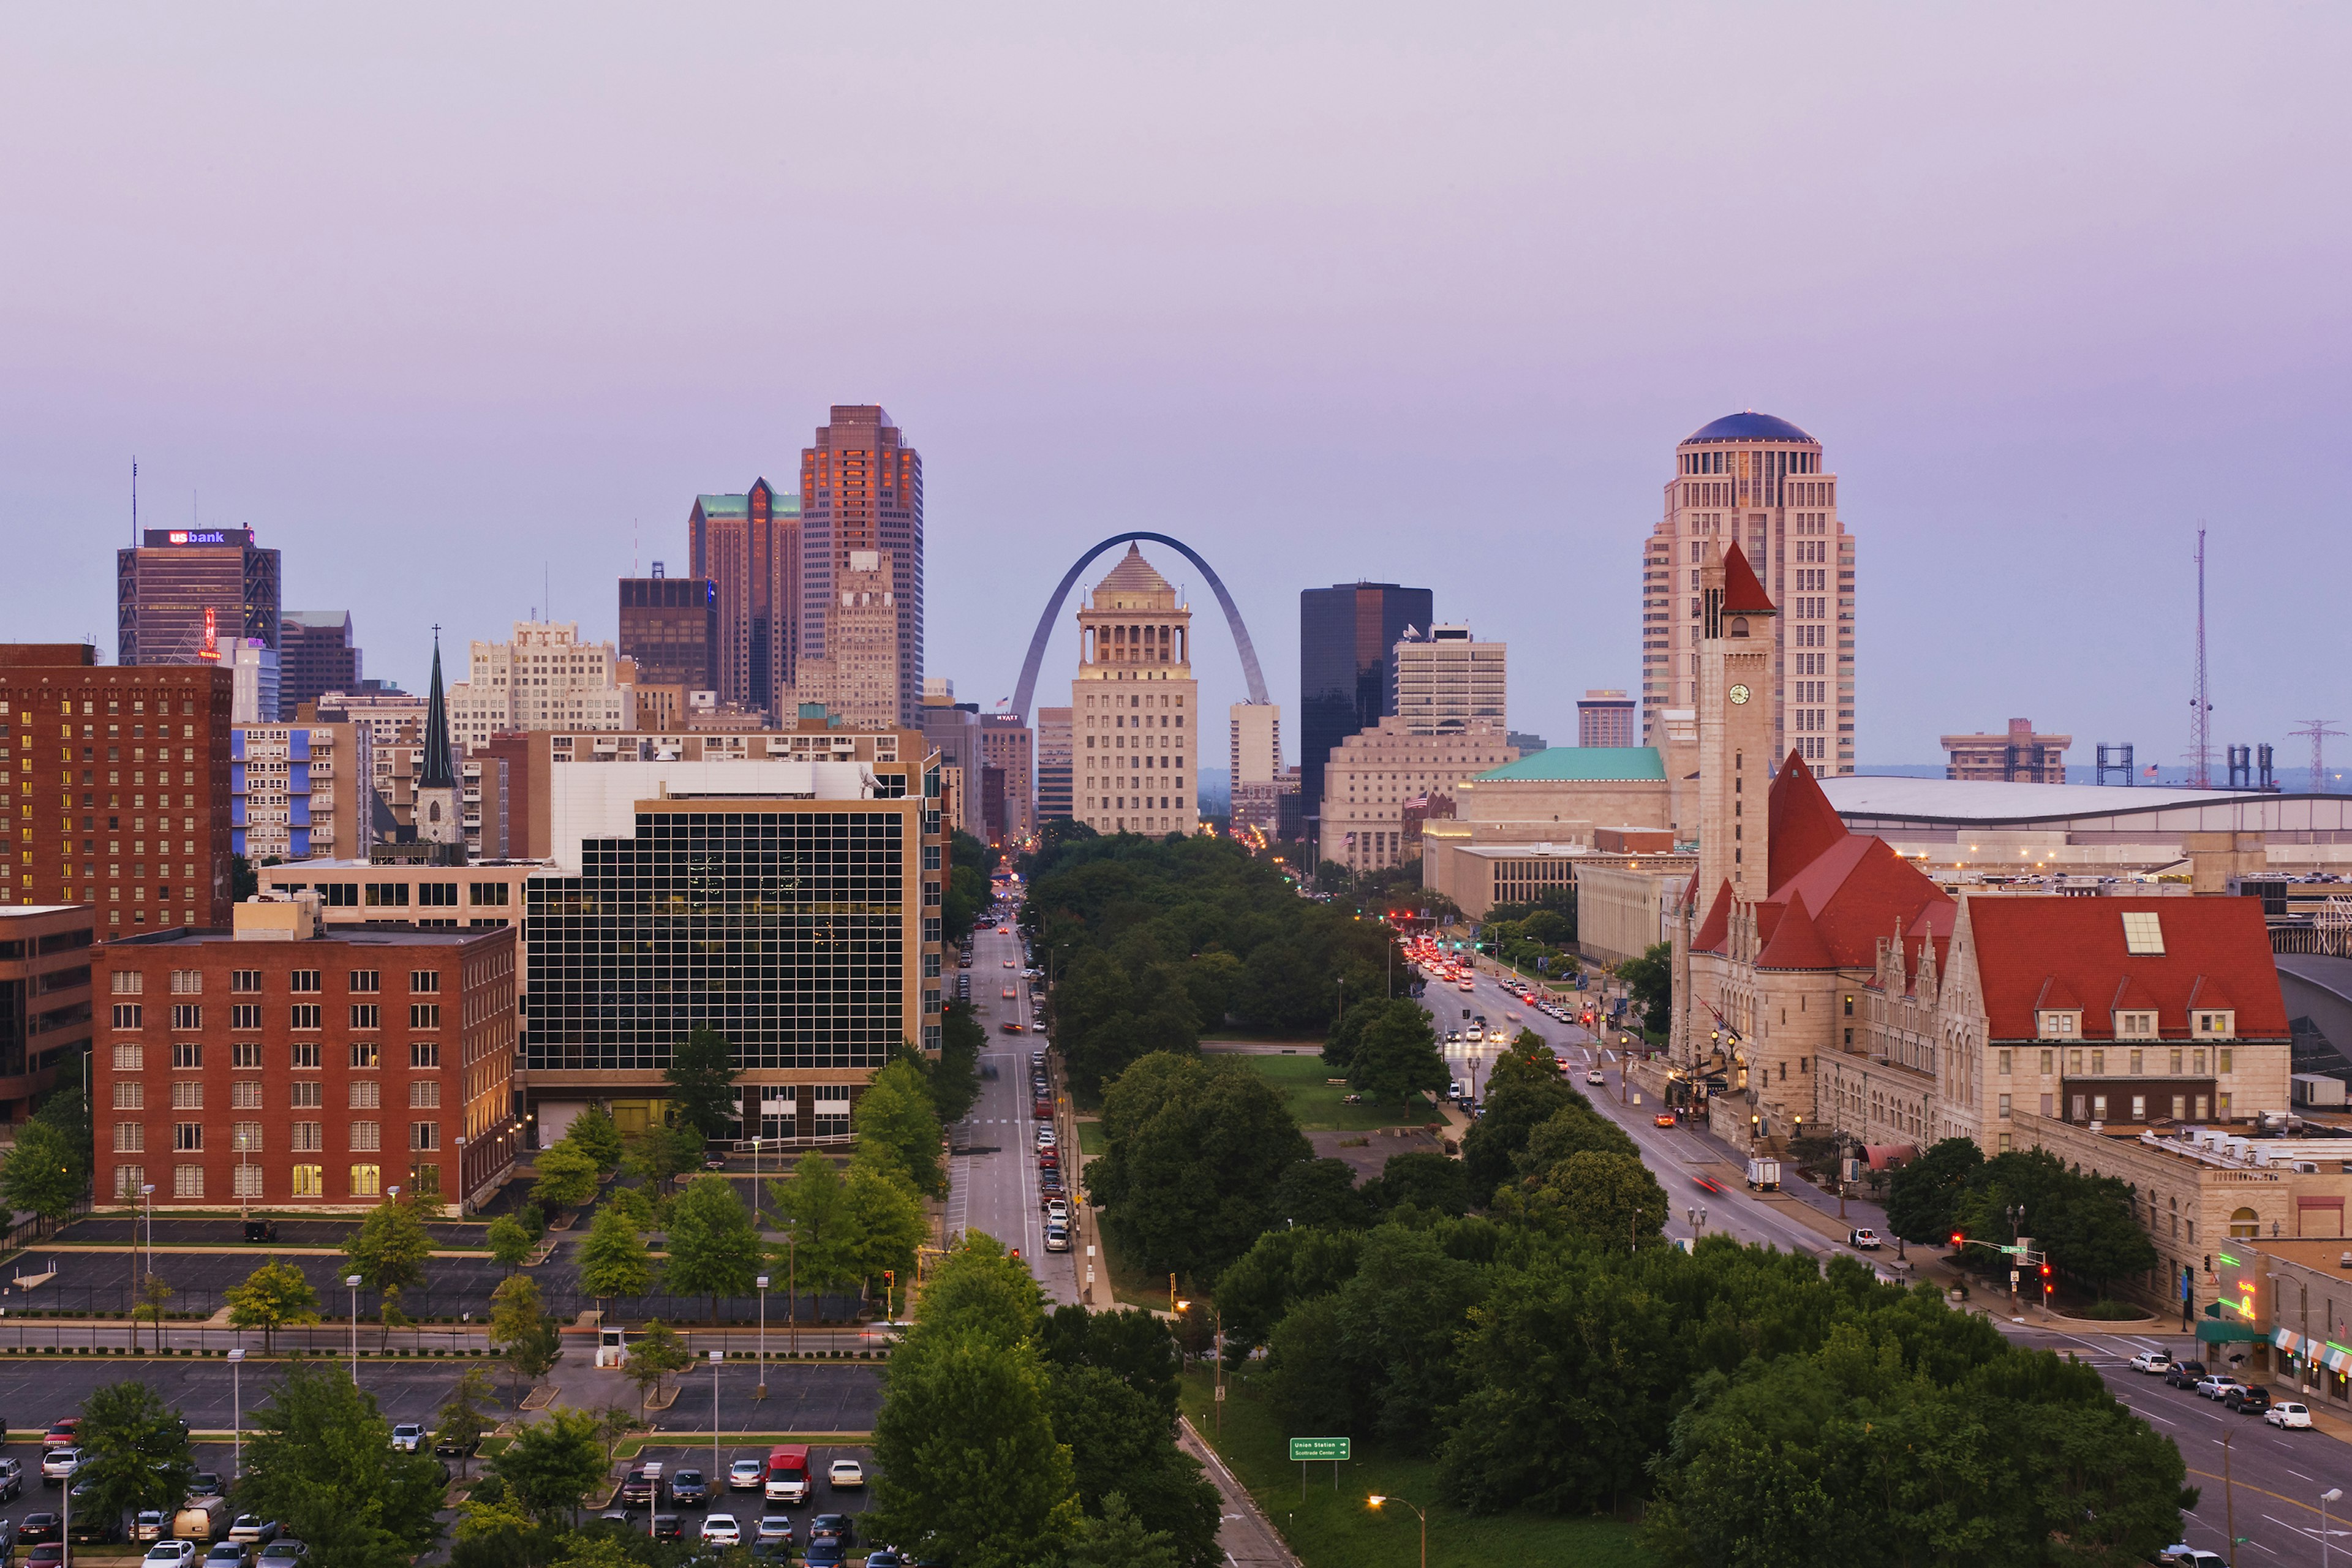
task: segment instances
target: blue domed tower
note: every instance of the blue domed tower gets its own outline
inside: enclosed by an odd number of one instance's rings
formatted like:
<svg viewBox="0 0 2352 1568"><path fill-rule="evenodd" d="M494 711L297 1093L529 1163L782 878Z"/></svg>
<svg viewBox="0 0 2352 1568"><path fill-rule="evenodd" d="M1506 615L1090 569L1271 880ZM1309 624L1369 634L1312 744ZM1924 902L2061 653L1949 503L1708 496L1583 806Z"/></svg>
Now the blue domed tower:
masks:
<svg viewBox="0 0 2352 1568"><path fill-rule="evenodd" d="M1820 441L1788 419L1749 410L1719 417L1692 432L1675 448L1675 474L1664 486L1663 515L1645 544L1643 595L1643 723L1645 743L1664 746L1676 734L1694 734L1704 633L1702 575L1712 556L1737 545L1777 611L1767 624L1772 642L1769 677L1754 697L1769 702L1774 755L1801 754L1817 775L1851 774L1855 767L1854 640L1854 544L1840 519L1836 476L1827 470Z"/></svg>

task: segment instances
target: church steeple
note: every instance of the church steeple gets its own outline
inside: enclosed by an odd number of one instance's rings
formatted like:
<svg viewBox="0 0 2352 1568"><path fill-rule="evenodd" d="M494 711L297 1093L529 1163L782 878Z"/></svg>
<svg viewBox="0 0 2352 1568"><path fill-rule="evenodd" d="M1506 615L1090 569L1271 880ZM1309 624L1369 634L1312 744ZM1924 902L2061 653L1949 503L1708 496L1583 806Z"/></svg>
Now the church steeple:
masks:
<svg viewBox="0 0 2352 1568"><path fill-rule="evenodd" d="M428 696L422 767L417 785L421 789L456 788L456 771L449 742L438 635L439 627L436 623L433 661Z"/></svg>

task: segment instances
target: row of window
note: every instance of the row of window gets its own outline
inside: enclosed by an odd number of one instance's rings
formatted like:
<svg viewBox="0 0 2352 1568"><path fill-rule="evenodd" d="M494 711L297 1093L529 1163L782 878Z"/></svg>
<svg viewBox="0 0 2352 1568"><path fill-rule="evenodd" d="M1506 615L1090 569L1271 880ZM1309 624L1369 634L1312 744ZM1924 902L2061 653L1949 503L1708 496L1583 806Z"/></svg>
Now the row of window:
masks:
<svg viewBox="0 0 2352 1568"><path fill-rule="evenodd" d="M322 1068L326 1047L320 1041L295 1041L289 1047L289 1067L299 1070ZM201 1070L205 1066L205 1047L202 1042L175 1042L171 1047L171 1065L174 1070ZM141 1044L117 1043L112 1046L112 1070L117 1073L137 1073L144 1069L145 1049ZM261 1042L232 1042L229 1047L229 1064L233 1069L257 1070L265 1067ZM352 1068L377 1069L383 1064L381 1041L350 1041L347 1049ZM410 1068L423 1069L439 1068L442 1048L437 1041L411 1041L408 1047Z"/></svg>
<svg viewBox="0 0 2352 1568"><path fill-rule="evenodd" d="M383 1195L383 1168L376 1163L350 1164L346 1196L373 1198ZM327 1198L324 1165L298 1163L290 1168L290 1196L297 1198ZM171 1196L180 1199L201 1199L206 1197L204 1165L182 1163L173 1166ZM116 1201L138 1202L147 1185L145 1167L138 1165L117 1165L113 1191ZM232 1171L232 1197L258 1200L264 1196L262 1166L240 1164ZM438 1163L409 1165L409 1191L423 1198L440 1194Z"/></svg>
<svg viewBox="0 0 2352 1568"><path fill-rule="evenodd" d="M173 1110L205 1109L206 1083L203 1079L172 1080L169 1092ZM353 1079L347 1086L348 1109L377 1110L382 1104L382 1085L379 1079ZM145 1084L136 1080L117 1080L112 1086L111 1107L119 1111L145 1110ZM260 1080L236 1080L229 1086L231 1110L264 1110L264 1087ZM442 1085L438 1079L418 1079L408 1085L408 1104L411 1109L438 1109L442 1103ZM323 1108L323 1083L298 1080L288 1085L290 1109Z"/></svg>
<svg viewBox="0 0 2352 1568"><path fill-rule="evenodd" d="M324 1006L318 1004L294 1004L289 1009L289 1026L299 1031L323 1029ZM174 1005L171 1009L171 1028L175 1032L194 1032L204 1028L201 1005ZM115 1004L112 1009L112 1028L126 1031L144 1028L142 1004ZM352 1004L350 1007L350 1028L374 1030L383 1027L380 1004ZM411 1004L408 1026L413 1029L436 1030L441 1026L439 1004ZM232 1005L230 1027L240 1030L257 1030L264 1027L260 1005Z"/></svg>
<svg viewBox="0 0 2352 1568"><path fill-rule="evenodd" d="M2168 1052L2168 1067L2156 1069L2178 1076L2185 1072L2197 1076L2206 1075L2209 1054L2207 1047L2171 1047ZM2086 1050L2077 1047L2065 1051L2067 1076L2084 1076ZM2210 1054L2216 1072L2227 1074L2233 1070L2233 1047L2214 1047ZM2087 1052L2089 1076L2104 1076L2107 1071L2107 1051L2091 1047ZM2148 1070L2144 1064L2153 1053L2137 1048L2127 1051L2128 1076L2138 1076ZM1996 1052L1997 1076L2011 1076L2016 1050L2001 1049ZM2059 1053L2053 1048L2039 1051L2039 1071L2046 1076L2053 1073ZM2117 1051L2117 1058L2124 1059L2127 1053Z"/></svg>
<svg viewBox="0 0 2352 1568"><path fill-rule="evenodd" d="M324 1122L299 1120L289 1124L289 1149L296 1152L316 1152L324 1151ZM263 1124L257 1121L231 1123L229 1150L243 1155L264 1152ZM205 1122L180 1121L172 1124L172 1149L177 1152L203 1152L205 1149ZM373 1120L347 1123L350 1152L374 1152L382 1149L383 1124ZM114 1152L145 1152L146 1123L119 1121L113 1127ZM412 1151L427 1152L441 1148L441 1131L439 1122L411 1122L408 1146Z"/></svg>
<svg viewBox="0 0 2352 1568"><path fill-rule="evenodd" d="M204 994L204 972L197 970L173 970L168 976L169 992L175 996ZM382 990L382 971L371 969L347 971L347 989L355 994L379 994ZM110 990L116 995L143 995L145 973L119 970L110 976ZM263 971L240 969L230 971L231 994L259 994L263 989ZM320 970L291 970L289 989L295 994L320 994L322 990ZM442 974L438 970L410 971L409 989L412 994L440 994Z"/></svg>
<svg viewBox="0 0 2352 1568"><path fill-rule="evenodd" d="M2119 1010L2111 1015L2116 1038L2158 1038L2161 1033L2158 1014L2153 1010ZM2234 1009L2200 1009L2190 1012L2189 1024L2193 1036L2221 1038L2234 1038ZM2043 1010L2038 1015L2037 1032L2042 1038L2078 1037L2082 1034L2083 1013L2079 1010Z"/></svg>

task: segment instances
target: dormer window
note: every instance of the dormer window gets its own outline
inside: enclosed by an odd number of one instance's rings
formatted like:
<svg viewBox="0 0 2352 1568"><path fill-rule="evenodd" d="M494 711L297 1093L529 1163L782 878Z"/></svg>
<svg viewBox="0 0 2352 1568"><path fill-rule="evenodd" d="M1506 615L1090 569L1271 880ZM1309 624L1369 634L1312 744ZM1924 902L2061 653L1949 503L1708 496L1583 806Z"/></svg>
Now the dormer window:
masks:
<svg viewBox="0 0 2352 1568"><path fill-rule="evenodd" d="M2072 1037L2080 1034L2080 1014L2078 1010L2042 1010L2038 1015L2038 1037Z"/></svg>
<svg viewBox="0 0 2352 1568"><path fill-rule="evenodd" d="M2192 1031L2199 1037L2232 1038L2235 1033L2233 1010L2198 1010L2192 1016Z"/></svg>
<svg viewBox="0 0 2352 1568"><path fill-rule="evenodd" d="M2157 1015L2151 1011L2119 1011L2115 1014L2115 1031L2117 1038L2155 1038L2158 1034Z"/></svg>

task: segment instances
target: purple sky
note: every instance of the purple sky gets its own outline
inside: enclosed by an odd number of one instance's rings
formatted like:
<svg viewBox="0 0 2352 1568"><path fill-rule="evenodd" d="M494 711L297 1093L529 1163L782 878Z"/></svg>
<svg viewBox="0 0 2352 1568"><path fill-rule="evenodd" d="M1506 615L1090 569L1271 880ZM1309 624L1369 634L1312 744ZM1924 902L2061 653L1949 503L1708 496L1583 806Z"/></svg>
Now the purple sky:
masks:
<svg viewBox="0 0 2352 1568"><path fill-rule="evenodd" d="M1432 586L1441 613L1513 644L1512 721L1570 742L1581 688L1638 685L1638 562L1679 437L1743 405L1788 416L1823 440L1860 555L1861 753L1865 762L1935 761L1937 733L2021 716L2172 763L2185 743L2195 525L2209 522L2215 742L2273 741L2311 714L2347 719L2342 482L2347 443L2347 14L2333 7L1381 7L1330 6L15 7L0 22L0 524L11 544L0 639L112 638L112 549L127 537L127 465L141 458L143 520L251 525L285 552L288 607L352 609L372 673L421 683L429 636L501 636L551 588L556 614L612 636L615 577L656 556L681 569L692 494L795 478L798 452L830 402L883 402L926 458L931 668L984 705L1009 692L1042 598L1078 549L1124 527L1173 532L1216 563L1242 603L1278 700L1296 714L1297 590L1363 576ZM1211 597L1193 584L1212 707L1242 695ZM1065 628L1040 686L1049 694L1076 655Z"/></svg>

